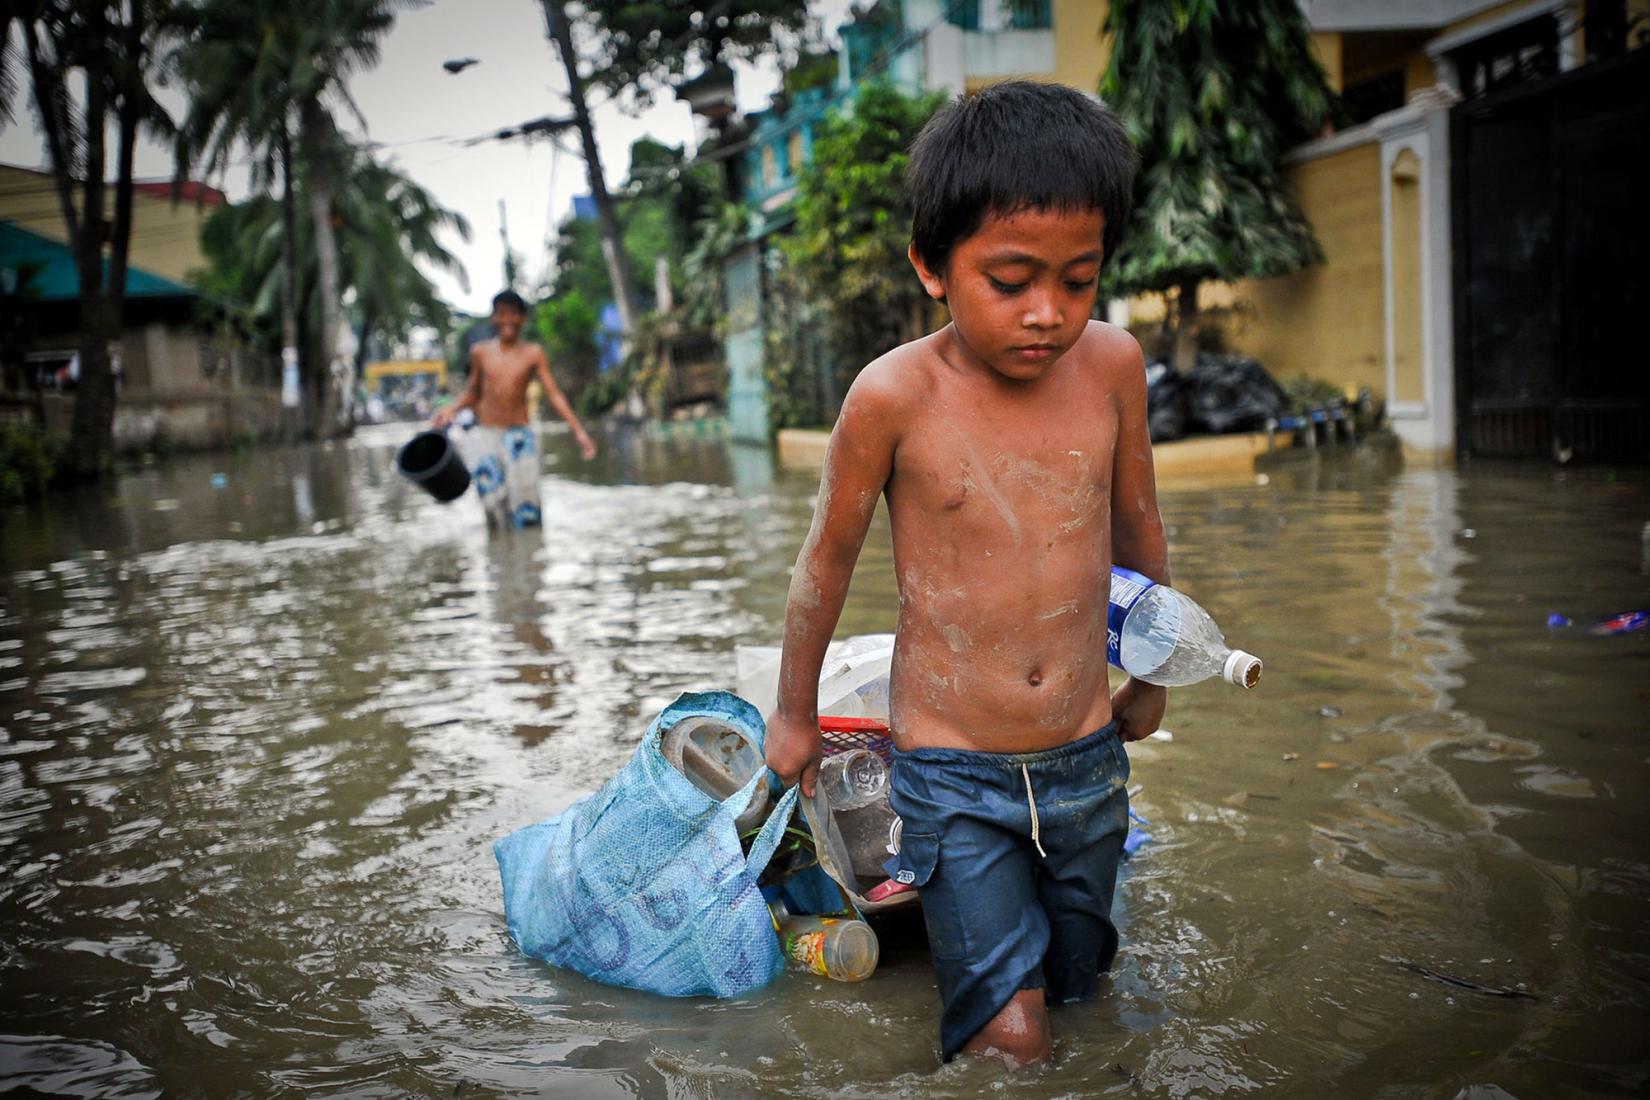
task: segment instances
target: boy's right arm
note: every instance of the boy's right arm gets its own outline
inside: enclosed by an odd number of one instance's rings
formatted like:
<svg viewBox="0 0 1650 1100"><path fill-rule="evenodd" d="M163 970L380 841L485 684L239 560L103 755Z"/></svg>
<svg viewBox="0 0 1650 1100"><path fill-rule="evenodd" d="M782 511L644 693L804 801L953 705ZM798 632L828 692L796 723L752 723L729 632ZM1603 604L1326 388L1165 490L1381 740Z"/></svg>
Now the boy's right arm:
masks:
<svg viewBox="0 0 1650 1100"><path fill-rule="evenodd" d="M796 562L788 594L776 712L768 721L765 749L767 764L787 786L800 782L804 793L811 797L822 752L817 709L818 679L825 653L841 613L854 566L880 496L891 473L899 420L898 394L883 371L868 369L850 390L829 440L818 501L810 530Z"/></svg>

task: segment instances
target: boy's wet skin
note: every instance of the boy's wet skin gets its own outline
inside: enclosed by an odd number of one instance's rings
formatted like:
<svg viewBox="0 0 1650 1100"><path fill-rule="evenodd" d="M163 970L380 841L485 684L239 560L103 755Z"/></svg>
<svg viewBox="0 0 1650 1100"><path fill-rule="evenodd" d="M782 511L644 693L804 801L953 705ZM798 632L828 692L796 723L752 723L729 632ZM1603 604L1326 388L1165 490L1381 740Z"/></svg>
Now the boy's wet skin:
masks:
<svg viewBox="0 0 1650 1100"><path fill-rule="evenodd" d="M524 342L519 338L527 315L512 305L496 302L490 320L496 338L475 345L469 355L469 384L453 405L434 414L431 423L437 428L445 428L463 407L474 410L478 426L508 429L529 424L528 391L536 376L552 409L569 425L586 461L595 457L596 446L551 374L543 348L536 343Z"/></svg>
<svg viewBox="0 0 1650 1100"><path fill-rule="evenodd" d="M911 259L928 293L949 303L955 322L938 333L893 351L865 368L850 391L830 442L815 519L791 582L777 712L769 722L766 755L775 772L811 792L820 754L813 686L879 494L889 500L900 603L890 694L894 736L901 749L931 747L1022 754L1074 742L1117 717L1125 740L1155 731L1164 711L1164 690L1131 680L1110 696L1105 651L1110 567L1114 560L1166 582L1167 554L1155 495L1141 351L1129 334L1089 319L1095 301L1104 218L1098 210L1027 209L989 215L936 272L913 247ZM963 1047L1019 1066L1045 1060L1051 1049L1042 990L1016 993Z"/></svg>
<svg viewBox="0 0 1650 1100"><path fill-rule="evenodd" d="M1107 723L1113 715L1104 656L1108 581L1115 532L1130 553L1128 564L1161 578L1168 571L1163 560L1141 560L1136 549L1161 541L1144 420L1143 368L1139 348L1126 333L1090 319L1099 265L1100 212L1026 211L992 218L956 248L944 277L912 257L929 293L948 299L963 321L884 356L863 371L843 409L831 446L849 452L828 465L819 512L829 544L856 530L855 553L881 491L891 507L900 607L891 689L894 734L901 747L948 746L1003 752L1030 752L1075 740ZM805 549L792 592L809 603L826 578L812 576ZM878 459L874 440L897 423L897 437ZM1119 423L1139 425L1138 437L1118 441ZM1119 702L1162 692L1140 686ZM1132 506L1112 514L1113 491Z"/></svg>
<svg viewBox="0 0 1650 1100"><path fill-rule="evenodd" d="M905 825L896 874L921 895L941 993L941 1057L980 1052L1020 1066L1050 1054L1046 997L1064 1003L1091 998L1118 945L1110 913L1127 819L1127 759L1117 738L1136 739L1155 731L1164 711L1164 689L1129 679L1110 696L1105 652L1110 568L1114 561L1160 580L1170 579L1152 472L1142 354L1128 333L1091 321L1104 250L1119 242L1133 180L1135 155L1120 124L1094 101L1056 86L1008 81L937 112L913 145L908 177L913 203L911 261L927 293L950 306L952 324L876 360L854 381L830 440L814 520L791 580L776 710L768 722L765 755L774 772L811 795L821 753L816 700L819 670L879 495L889 501L900 602L889 697L897 751L890 779L890 804Z"/></svg>

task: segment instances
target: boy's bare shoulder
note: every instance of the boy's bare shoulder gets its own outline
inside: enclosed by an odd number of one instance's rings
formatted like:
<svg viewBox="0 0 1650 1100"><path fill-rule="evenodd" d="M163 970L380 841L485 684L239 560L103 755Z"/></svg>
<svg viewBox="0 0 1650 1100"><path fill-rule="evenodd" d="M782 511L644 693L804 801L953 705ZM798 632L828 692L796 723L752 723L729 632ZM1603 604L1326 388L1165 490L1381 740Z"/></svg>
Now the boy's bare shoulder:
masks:
<svg viewBox="0 0 1650 1100"><path fill-rule="evenodd" d="M851 406L884 417L898 417L915 409L930 395L935 384L935 368L940 360L931 345L934 337L928 336L897 347L874 360L860 371L844 401L844 412Z"/></svg>
<svg viewBox="0 0 1650 1100"><path fill-rule="evenodd" d="M1076 361L1087 371L1096 372L1109 386L1144 384L1144 362L1142 349L1134 337L1124 328L1096 320L1090 320L1084 332L1073 349Z"/></svg>

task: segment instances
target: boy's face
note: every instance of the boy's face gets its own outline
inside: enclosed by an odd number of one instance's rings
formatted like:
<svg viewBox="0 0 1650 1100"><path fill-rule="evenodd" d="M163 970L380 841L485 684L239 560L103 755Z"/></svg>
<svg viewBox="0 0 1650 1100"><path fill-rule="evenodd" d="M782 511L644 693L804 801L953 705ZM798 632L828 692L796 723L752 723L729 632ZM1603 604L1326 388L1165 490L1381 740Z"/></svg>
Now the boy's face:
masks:
<svg viewBox="0 0 1650 1100"><path fill-rule="evenodd" d="M928 294L946 300L959 336L988 368L1007 378L1029 382L1043 375L1082 336L1094 306L1102 255L1103 214L1097 210L1073 211L1027 209L1007 215L989 214L978 230L957 244L944 271L932 271L913 249L911 259Z"/></svg>
<svg viewBox="0 0 1650 1100"><path fill-rule="evenodd" d="M505 342L513 341L519 336L521 328L525 321L525 315L507 304L501 304L494 307L490 319L491 324L497 336Z"/></svg>

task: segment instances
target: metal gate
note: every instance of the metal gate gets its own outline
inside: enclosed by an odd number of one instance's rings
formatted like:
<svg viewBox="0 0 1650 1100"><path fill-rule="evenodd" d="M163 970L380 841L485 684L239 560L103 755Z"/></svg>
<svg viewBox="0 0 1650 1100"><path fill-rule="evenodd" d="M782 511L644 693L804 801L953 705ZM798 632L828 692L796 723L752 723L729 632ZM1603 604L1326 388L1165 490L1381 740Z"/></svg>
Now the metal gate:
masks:
<svg viewBox="0 0 1650 1100"><path fill-rule="evenodd" d="M1452 114L1458 445L1463 454L1490 456L1551 456L1557 460L1650 461L1650 54L1650 49L1461 103Z"/></svg>

